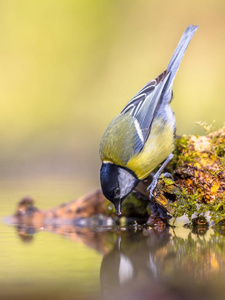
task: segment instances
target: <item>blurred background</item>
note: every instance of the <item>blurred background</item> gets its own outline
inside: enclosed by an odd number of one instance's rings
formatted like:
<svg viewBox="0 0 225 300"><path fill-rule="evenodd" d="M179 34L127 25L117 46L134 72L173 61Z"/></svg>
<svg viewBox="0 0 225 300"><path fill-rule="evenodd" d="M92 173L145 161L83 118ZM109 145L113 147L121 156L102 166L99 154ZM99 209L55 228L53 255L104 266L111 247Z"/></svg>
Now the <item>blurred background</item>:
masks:
<svg viewBox="0 0 225 300"><path fill-rule="evenodd" d="M49 177L53 181L68 179L78 185L83 184L83 193L99 186L99 172L100 164L98 152L101 137L112 118L118 114L135 93L145 84L165 69L185 28L190 24L198 24L199 28L189 46L174 84L174 95L172 106L176 117L178 134L204 134L203 130L195 124L196 120L211 123L215 119L214 129L222 127L224 122L225 100L225 87L224 83L225 73L225 4L224 0L154 1L115 0L111 1L104 0L56 1L52 0L30 1L1 0L0 5L0 171L1 182L12 180L25 180L40 179L47 184Z"/></svg>
<svg viewBox="0 0 225 300"><path fill-rule="evenodd" d="M99 143L106 128L114 116L118 114L138 90L165 70L183 32L189 24L198 24L199 28L189 46L174 83L174 95L172 106L176 117L178 134L204 134L204 130L195 124L196 121L206 121L210 124L215 120L214 129L222 127L225 121L224 115L225 107L225 0L192 0L186 1L172 0L168 1L154 0L41 0L37 1L21 0L0 0L0 220L6 220L5 216L14 214L19 199L27 195L34 198L36 206L41 209L49 208L74 199L94 190L99 186ZM75 294L79 299L90 299L79 297L82 293L94 297L100 290L99 277L102 254L77 241L82 241L82 235L76 235L74 240L40 230L33 239L32 230L24 233L25 240L33 243L24 243L19 239L17 230L0 221L1 243L0 299L31 299L31 293L40 300L40 294L51 294L45 299L73 299ZM168 240L155 237L151 243L154 255L158 253L154 249ZM128 242L129 250L141 249L136 238L137 244ZM117 240L109 236L106 245L111 245ZM210 254L215 254L212 250L213 241L210 241ZM164 271L163 261L159 253L159 261ZM170 277L169 283L174 279L177 285L177 277ZM184 267L182 274L189 274ZM176 255L187 261L180 253ZM183 265L178 262L181 271ZM168 253L159 249L160 253Z"/></svg>

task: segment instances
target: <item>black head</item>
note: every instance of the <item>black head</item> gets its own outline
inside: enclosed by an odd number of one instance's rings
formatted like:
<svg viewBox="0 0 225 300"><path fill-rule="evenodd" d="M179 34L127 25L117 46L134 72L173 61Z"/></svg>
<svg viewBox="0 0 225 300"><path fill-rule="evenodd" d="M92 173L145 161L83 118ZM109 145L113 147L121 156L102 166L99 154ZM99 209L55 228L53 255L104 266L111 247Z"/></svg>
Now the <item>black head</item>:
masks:
<svg viewBox="0 0 225 300"><path fill-rule="evenodd" d="M127 169L114 164L113 163L103 162L102 165L100 173L100 177L101 185L104 196L108 199L114 204L116 211L117 214L121 214L120 210L120 206L122 202L126 197L134 188L137 184L138 183L138 179L137 178L133 172Z"/></svg>

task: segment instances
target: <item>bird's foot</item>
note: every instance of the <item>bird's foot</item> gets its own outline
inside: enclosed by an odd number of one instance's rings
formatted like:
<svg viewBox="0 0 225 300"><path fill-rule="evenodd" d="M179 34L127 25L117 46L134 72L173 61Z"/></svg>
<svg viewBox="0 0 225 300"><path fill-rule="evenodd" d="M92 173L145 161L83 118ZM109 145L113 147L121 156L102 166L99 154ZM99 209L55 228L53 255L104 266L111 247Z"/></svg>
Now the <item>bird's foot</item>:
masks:
<svg viewBox="0 0 225 300"><path fill-rule="evenodd" d="M153 197L153 193L157 185L158 179L158 174L156 173L153 177L152 181L148 188L147 187L147 191L149 191L149 199L150 201Z"/></svg>
<svg viewBox="0 0 225 300"><path fill-rule="evenodd" d="M148 188L147 187L147 191L149 191L149 199L150 201L153 197L153 193L157 185L158 179L160 177L160 174L158 174L158 171L153 177L152 181ZM171 178L173 181L173 176L168 172L166 172L162 174L161 175L163 177Z"/></svg>
<svg viewBox="0 0 225 300"><path fill-rule="evenodd" d="M153 193L157 185L158 178L160 177L161 173L165 167L168 163L168 162L172 160L173 156L172 152L163 163L159 169L155 174L153 177L152 181L150 185L147 189L148 192L149 190L149 199L150 201L153 197ZM165 177L169 177L173 178L171 174L167 172L163 173L164 178Z"/></svg>

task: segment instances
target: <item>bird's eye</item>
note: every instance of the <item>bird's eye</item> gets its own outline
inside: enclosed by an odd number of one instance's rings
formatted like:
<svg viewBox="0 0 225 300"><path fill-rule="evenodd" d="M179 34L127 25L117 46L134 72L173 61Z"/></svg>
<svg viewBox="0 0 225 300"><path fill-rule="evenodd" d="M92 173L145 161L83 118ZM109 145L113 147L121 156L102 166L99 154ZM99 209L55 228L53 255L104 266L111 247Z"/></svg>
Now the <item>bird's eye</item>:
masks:
<svg viewBox="0 0 225 300"><path fill-rule="evenodd" d="M120 189L118 188L116 188L114 192L115 196L119 196L120 194Z"/></svg>

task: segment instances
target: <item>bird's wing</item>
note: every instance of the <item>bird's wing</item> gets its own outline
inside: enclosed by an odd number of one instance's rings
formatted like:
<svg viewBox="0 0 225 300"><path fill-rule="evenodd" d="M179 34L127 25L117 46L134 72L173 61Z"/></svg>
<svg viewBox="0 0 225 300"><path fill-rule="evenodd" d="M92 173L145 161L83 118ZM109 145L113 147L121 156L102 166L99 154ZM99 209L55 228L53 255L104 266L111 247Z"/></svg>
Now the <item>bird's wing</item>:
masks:
<svg viewBox="0 0 225 300"><path fill-rule="evenodd" d="M135 119L135 126L136 132L134 149L134 153L138 153L142 150L149 135L151 130L151 126L157 109L159 105L160 98L162 100L160 103L168 104L171 100L172 96L172 87L173 81L177 72L182 59L189 43L192 38L198 27L198 26L189 25L185 31L182 36L166 70L162 73L155 79L146 84L131 100L127 105L122 111L121 113L125 113L129 112Z"/></svg>
<svg viewBox="0 0 225 300"><path fill-rule="evenodd" d="M145 85L130 101L122 111L121 113L125 114L126 113L130 113L134 117L135 123L136 134L135 138L134 153L138 153L142 150L149 135L151 130L151 126L161 97L162 91L169 77L170 72L166 70L156 78Z"/></svg>

